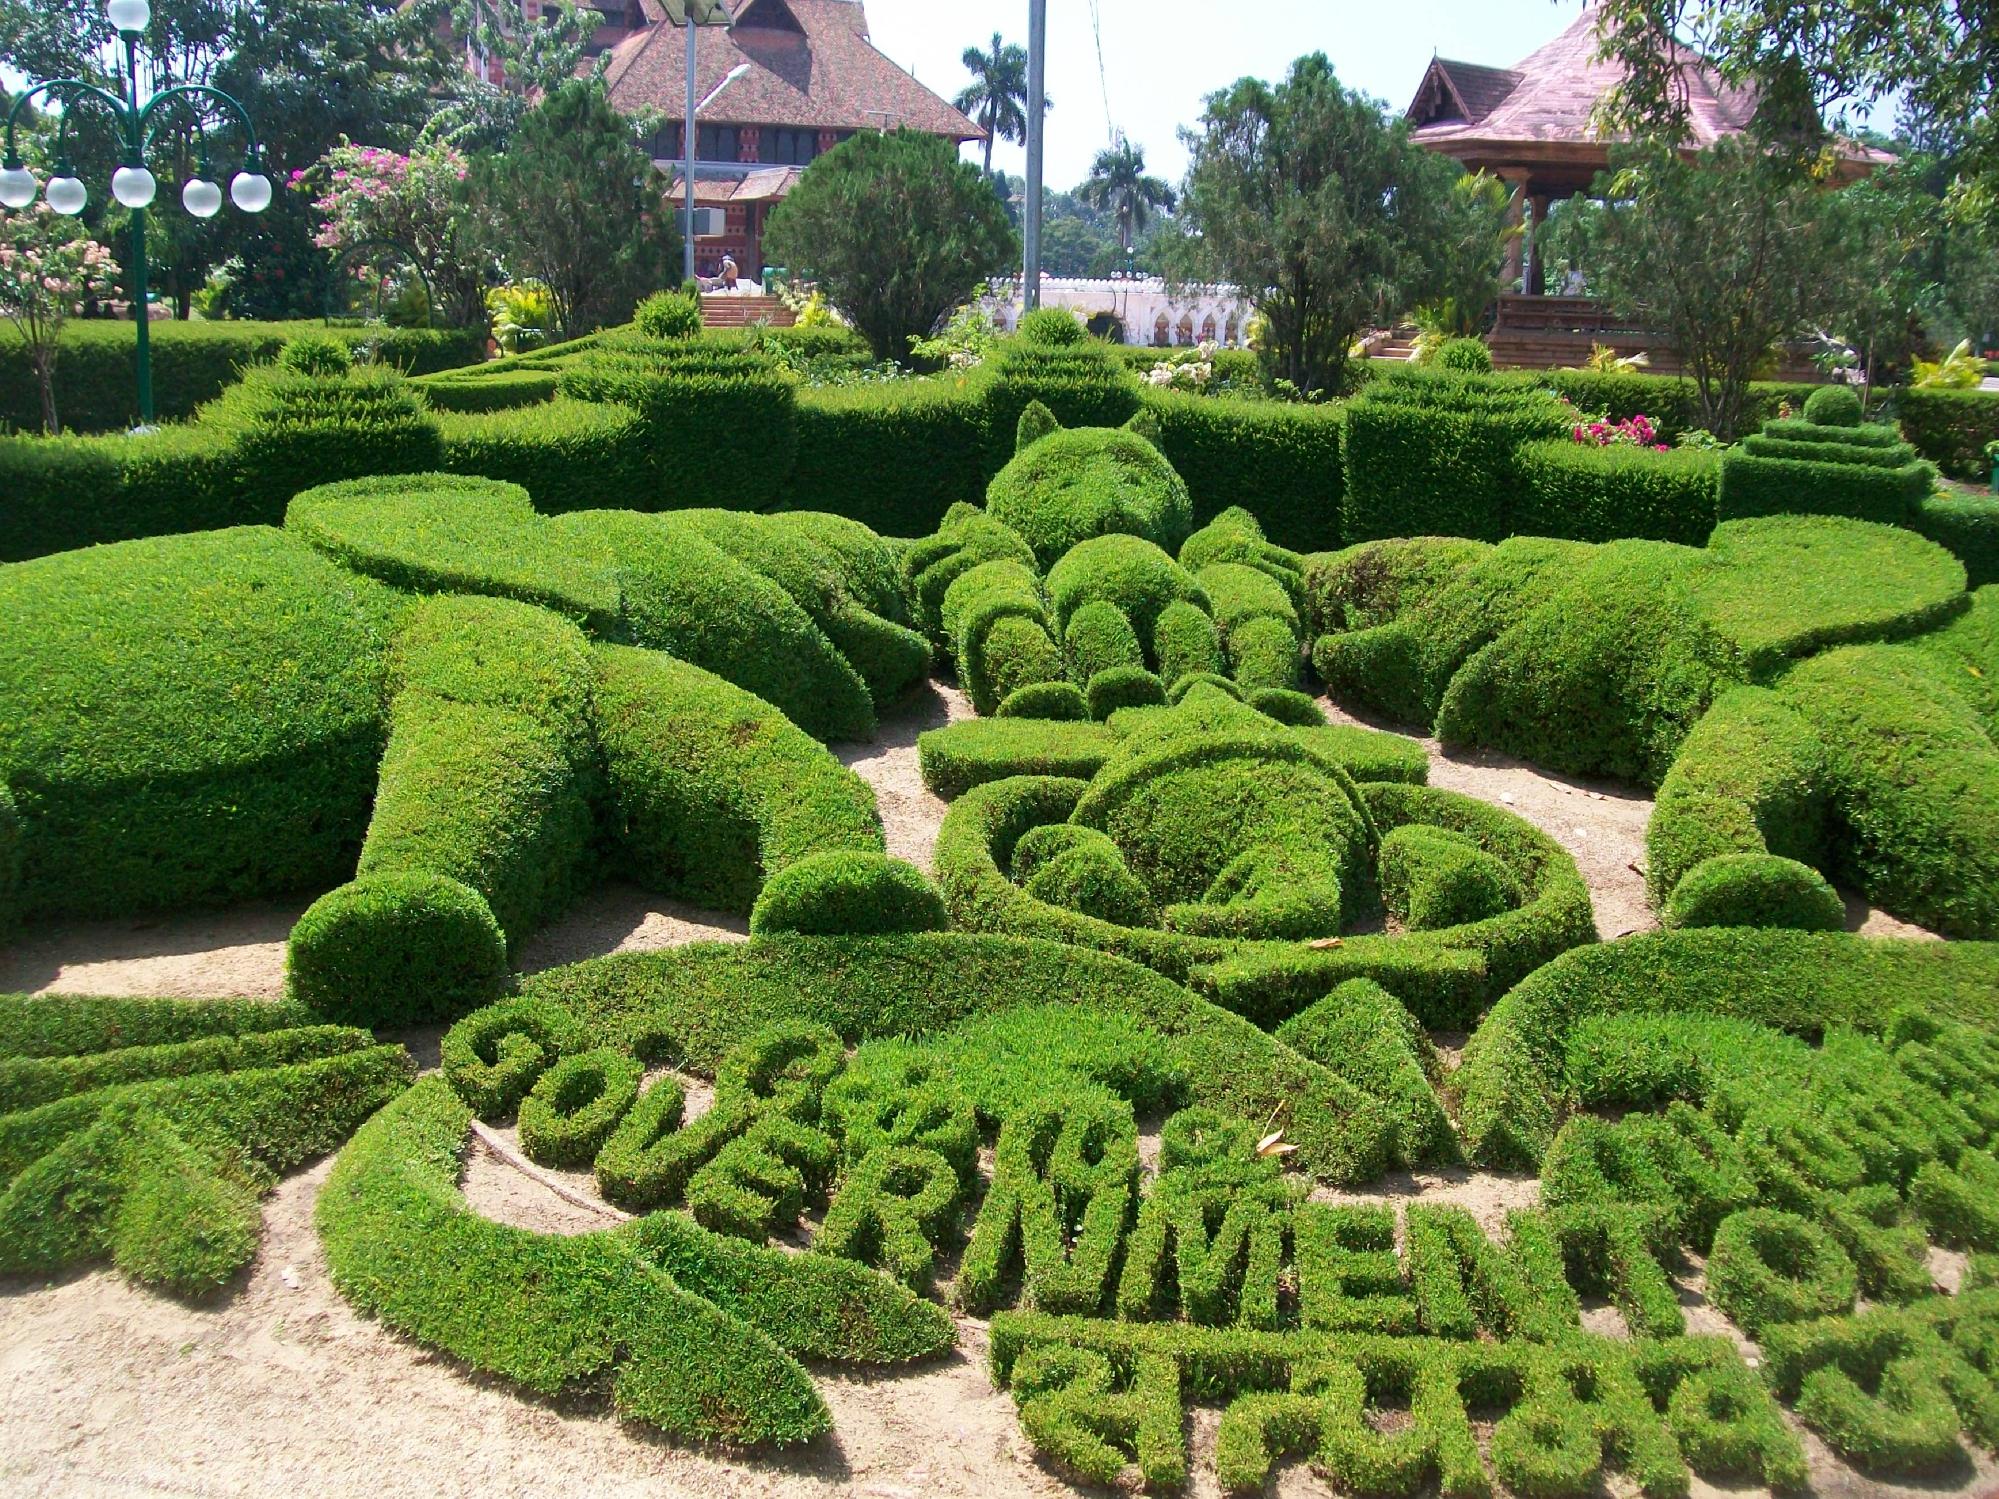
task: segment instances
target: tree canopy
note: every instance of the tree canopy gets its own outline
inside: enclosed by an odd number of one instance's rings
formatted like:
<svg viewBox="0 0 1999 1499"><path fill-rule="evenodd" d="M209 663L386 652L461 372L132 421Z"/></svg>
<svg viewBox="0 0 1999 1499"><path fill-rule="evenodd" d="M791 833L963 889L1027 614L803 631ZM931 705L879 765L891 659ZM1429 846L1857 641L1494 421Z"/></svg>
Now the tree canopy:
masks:
<svg viewBox="0 0 1999 1499"><path fill-rule="evenodd" d="M882 359L906 357L911 339L925 334L983 280L1007 267L1019 253L1018 240L1003 206L977 168L961 161L952 143L921 132L860 133L817 159L771 216L764 236L769 257L806 270Z"/></svg>
<svg viewBox="0 0 1999 1499"><path fill-rule="evenodd" d="M1147 227L1155 210L1172 210L1177 196L1163 180L1145 174L1146 159L1143 149L1130 143L1120 134L1115 144L1096 155L1089 177L1078 191L1090 204L1111 214L1120 247L1129 255L1137 235Z"/></svg>
<svg viewBox="0 0 1999 1499"><path fill-rule="evenodd" d="M1020 144L1026 140L1029 57L1021 45L1005 43L1000 32L994 32L990 52L975 46L966 48L961 61L974 80L955 97L954 105L987 132L984 144L984 173L991 177L994 145L1000 138ZM1052 108L1052 101L1044 98L1044 109Z"/></svg>

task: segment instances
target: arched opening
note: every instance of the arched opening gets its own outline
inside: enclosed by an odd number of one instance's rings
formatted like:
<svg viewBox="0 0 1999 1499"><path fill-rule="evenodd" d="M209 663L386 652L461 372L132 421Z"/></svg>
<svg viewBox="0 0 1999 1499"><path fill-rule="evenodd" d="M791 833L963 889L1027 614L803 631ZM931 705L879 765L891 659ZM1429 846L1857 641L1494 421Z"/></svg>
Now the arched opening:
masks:
<svg viewBox="0 0 1999 1499"><path fill-rule="evenodd" d="M1217 342L1217 323L1213 314L1209 313L1205 318L1201 326L1200 339L1203 343Z"/></svg>
<svg viewBox="0 0 1999 1499"><path fill-rule="evenodd" d="M1114 343L1121 344L1125 342L1125 330L1122 321L1116 314L1107 311L1093 314L1087 319L1086 328L1091 336Z"/></svg>
<svg viewBox="0 0 1999 1499"><path fill-rule="evenodd" d="M1164 312L1160 312L1155 319L1153 343L1155 347L1163 348L1171 346L1171 335L1169 322Z"/></svg>
<svg viewBox="0 0 1999 1499"><path fill-rule="evenodd" d="M1230 313L1226 319L1224 341L1230 347L1238 347L1240 330L1238 319L1234 313Z"/></svg>
<svg viewBox="0 0 1999 1499"><path fill-rule="evenodd" d="M1185 312L1180 318L1177 331L1179 344L1183 346L1191 346L1195 341L1195 328L1191 312Z"/></svg>

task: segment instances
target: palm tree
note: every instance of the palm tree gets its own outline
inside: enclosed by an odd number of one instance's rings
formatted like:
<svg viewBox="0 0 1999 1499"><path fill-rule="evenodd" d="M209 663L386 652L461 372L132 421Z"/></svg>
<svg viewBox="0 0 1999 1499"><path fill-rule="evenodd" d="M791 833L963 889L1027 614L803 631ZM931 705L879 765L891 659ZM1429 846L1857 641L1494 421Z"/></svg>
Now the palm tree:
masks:
<svg viewBox="0 0 1999 1499"><path fill-rule="evenodd" d="M1088 178L1079 190L1079 195L1098 209L1111 211L1121 247L1129 258L1136 235L1145 229L1154 209L1172 210L1176 200L1174 192L1164 181L1146 175L1144 150L1129 143L1120 133L1115 144L1097 155Z"/></svg>
<svg viewBox="0 0 1999 1499"><path fill-rule="evenodd" d="M998 138L1024 144L1027 131L1026 115L1028 56L1026 49L1016 44L1005 44L999 32L994 32L990 54L972 46L963 51L962 62L975 80L954 99L954 106L985 129L984 170L991 177L993 151Z"/></svg>

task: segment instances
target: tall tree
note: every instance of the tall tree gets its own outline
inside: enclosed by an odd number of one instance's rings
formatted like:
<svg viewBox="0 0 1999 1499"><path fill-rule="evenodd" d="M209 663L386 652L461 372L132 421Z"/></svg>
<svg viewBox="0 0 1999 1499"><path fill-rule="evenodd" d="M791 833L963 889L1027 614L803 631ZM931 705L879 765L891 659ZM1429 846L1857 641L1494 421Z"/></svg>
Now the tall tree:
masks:
<svg viewBox="0 0 1999 1499"><path fill-rule="evenodd" d="M1155 210L1171 211L1177 199L1173 191L1163 180L1145 174L1145 151L1127 141L1120 133L1114 145L1098 154L1079 194L1095 206L1111 213L1120 246L1129 257L1136 235L1147 227Z"/></svg>
<svg viewBox="0 0 1999 1499"><path fill-rule="evenodd" d="M639 298L658 287L665 275L667 237L654 222L664 187L626 119L611 107L600 80L570 79L524 114L504 153L480 159L473 173L473 195L479 214L490 227L495 251L516 277L532 277L547 285L560 331L570 337L628 319Z"/></svg>
<svg viewBox="0 0 1999 1499"><path fill-rule="evenodd" d="M466 151L502 150L531 105L577 74L599 15L569 0L544 8L538 20L528 19L518 0L451 0L451 31L498 68L500 82L490 82L465 69L454 79L450 97L429 124L427 131Z"/></svg>
<svg viewBox="0 0 1999 1499"><path fill-rule="evenodd" d="M975 167L960 160L950 143L926 133L902 129L886 133L862 132L817 159L771 216L765 236L769 254L780 262L804 268L867 341L878 358L905 358L911 338L923 336L982 280L1011 265L1020 250L1005 209Z"/></svg>
<svg viewBox="0 0 1999 1499"><path fill-rule="evenodd" d="M1457 165L1412 143L1406 121L1387 121L1382 103L1343 87L1323 53L1296 60L1285 80L1274 86L1247 78L1208 98L1199 131L1182 131L1192 154L1179 214L1193 271L1243 287L1255 296L1267 321L1270 352L1276 373L1306 392L1338 392L1345 380L1350 348L1359 332L1443 291L1443 247L1450 236Z"/></svg>
<svg viewBox="0 0 1999 1499"><path fill-rule="evenodd" d="M958 94L953 104L985 130L984 174L991 177L994 146L999 139L1024 144L1027 134L1028 52L1017 44L1009 44L995 31L990 53L975 46L966 48L961 59L974 81ZM1045 108L1052 108L1052 100L1044 99Z"/></svg>
<svg viewBox="0 0 1999 1499"><path fill-rule="evenodd" d="M1740 137L1725 140L1693 160L1667 144L1637 147L1612 163L1616 169L1596 190L1609 206L1601 219L1598 258L1606 295L1618 310L1667 336L1697 390L1704 426L1724 437L1734 437L1742 427L1748 382L1781 340L1807 329L1827 307L1827 193L1790 161Z"/></svg>

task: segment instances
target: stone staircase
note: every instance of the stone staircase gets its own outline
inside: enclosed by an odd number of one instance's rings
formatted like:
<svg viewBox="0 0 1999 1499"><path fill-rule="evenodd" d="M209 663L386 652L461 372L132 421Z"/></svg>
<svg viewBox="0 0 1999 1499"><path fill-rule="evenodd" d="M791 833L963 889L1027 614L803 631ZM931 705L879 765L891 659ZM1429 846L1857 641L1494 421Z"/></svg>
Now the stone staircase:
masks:
<svg viewBox="0 0 1999 1499"><path fill-rule="evenodd" d="M722 329L747 327L761 322L777 328L787 328L795 325L796 315L775 296L767 295L705 294L700 298L703 328Z"/></svg>

